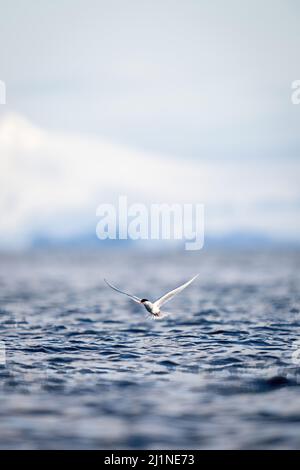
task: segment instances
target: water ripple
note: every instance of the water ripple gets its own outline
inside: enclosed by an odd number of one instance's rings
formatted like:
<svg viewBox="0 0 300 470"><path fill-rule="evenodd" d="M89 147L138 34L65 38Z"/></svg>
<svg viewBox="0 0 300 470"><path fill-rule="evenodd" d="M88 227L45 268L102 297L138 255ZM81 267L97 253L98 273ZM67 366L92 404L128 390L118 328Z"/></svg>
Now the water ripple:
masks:
<svg viewBox="0 0 300 470"><path fill-rule="evenodd" d="M154 254L132 256L124 252L83 254L41 253L5 256L0 264L0 334L0 448L187 448L300 448L300 355L295 355L300 347L300 288L299 253L208 253L192 259L184 254L156 258ZM200 272L199 281L172 303L172 314L162 321L147 320L143 310L107 288L100 280L106 275L129 291L156 296L195 272Z"/></svg>

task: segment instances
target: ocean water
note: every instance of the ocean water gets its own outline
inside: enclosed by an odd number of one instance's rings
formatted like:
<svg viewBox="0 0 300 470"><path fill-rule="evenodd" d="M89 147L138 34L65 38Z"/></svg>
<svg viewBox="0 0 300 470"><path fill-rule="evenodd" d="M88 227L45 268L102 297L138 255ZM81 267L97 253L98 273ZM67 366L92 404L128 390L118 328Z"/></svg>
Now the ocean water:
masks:
<svg viewBox="0 0 300 470"><path fill-rule="evenodd" d="M5 449L177 449L259 449L300 448L300 253L291 251L216 251L193 253L134 253L126 251L56 251L0 255L0 448ZM122 288L142 297L155 298L200 272L200 277L165 308L171 315L160 321L147 319L144 309L108 288L103 282L103 276Z"/></svg>

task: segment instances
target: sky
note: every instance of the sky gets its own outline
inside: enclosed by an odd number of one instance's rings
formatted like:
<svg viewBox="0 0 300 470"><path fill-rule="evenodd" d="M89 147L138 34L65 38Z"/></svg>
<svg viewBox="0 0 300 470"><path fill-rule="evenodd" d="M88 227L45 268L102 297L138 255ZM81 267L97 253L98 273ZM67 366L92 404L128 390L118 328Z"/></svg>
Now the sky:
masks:
<svg viewBox="0 0 300 470"><path fill-rule="evenodd" d="M100 199L119 193L123 187L132 187L132 197L139 201L143 198L152 179L143 177L140 171L136 180L124 170L135 162L143 162L154 176L155 163L166 171L187 172L188 177L199 181L189 185L186 195L175 191L170 181L160 177L155 189L162 199L166 193L179 202L188 196L208 205L207 220L210 232L216 234L242 229L267 233L281 233L282 237L298 238L300 197L298 187L300 144L300 106L291 104L291 83L300 78L299 54L300 50L299 20L300 6L297 0L271 0L259 1L217 0L207 1L79 0L42 1L0 0L0 80L5 81L7 92L6 105L0 105L0 178L5 181L0 190L2 198L2 238L19 240L23 233L33 233L36 210L32 194L49 175L49 167L66 168L65 154L73 152L74 158L68 160L69 170L74 164L87 178L70 206L69 195L61 189L71 184L72 178L60 179L53 169L52 174L57 186L61 183L59 202L49 194L43 196L54 213L59 205L63 214L71 220L74 211L89 220ZM105 145L113 146L120 170L124 169L123 181L104 179L111 171L105 157ZM85 157L76 150L79 140L86 155L90 151L96 169L102 168L101 177L95 179L85 168ZM42 133L42 142L34 149L28 149L28 142ZM33 162L29 169L21 170L17 162ZM18 144L7 135L8 129L11 135L18 136ZM14 174L19 178L18 187L14 186ZM249 213L247 224L241 214ZM13 207L3 201L15 200ZM90 187L99 188L91 193ZM51 224L59 226L58 220Z"/></svg>

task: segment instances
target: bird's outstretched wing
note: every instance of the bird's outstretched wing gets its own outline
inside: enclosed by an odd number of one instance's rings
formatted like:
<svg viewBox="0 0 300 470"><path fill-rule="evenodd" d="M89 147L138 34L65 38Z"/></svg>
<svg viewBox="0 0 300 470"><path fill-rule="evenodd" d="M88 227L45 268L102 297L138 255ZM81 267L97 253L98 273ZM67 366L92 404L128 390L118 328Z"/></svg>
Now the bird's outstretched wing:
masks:
<svg viewBox="0 0 300 470"><path fill-rule="evenodd" d="M164 304L170 300L176 295L182 291L196 279L199 275L200 274L198 274L185 283L173 290L167 293L155 301L153 305L158 307L159 308Z"/></svg>
<svg viewBox="0 0 300 470"><path fill-rule="evenodd" d="M136 296L133 295L120 290L114 286L109 283L105 278L104 280L108 286L114 290L127 296L137 303L140 303L141 299L140 299Z"/></svg>

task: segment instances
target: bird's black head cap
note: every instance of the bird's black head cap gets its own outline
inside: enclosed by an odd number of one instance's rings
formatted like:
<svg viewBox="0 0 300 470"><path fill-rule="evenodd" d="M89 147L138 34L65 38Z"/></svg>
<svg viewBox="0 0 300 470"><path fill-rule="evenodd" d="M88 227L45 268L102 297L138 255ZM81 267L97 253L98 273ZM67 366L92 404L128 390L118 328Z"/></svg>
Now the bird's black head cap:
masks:
<svg viewBox="0 0 300 470"><path fill-rule="evenodd" d="M147 299L141 299L141 303L147 302L149 300Z"/></svg>

